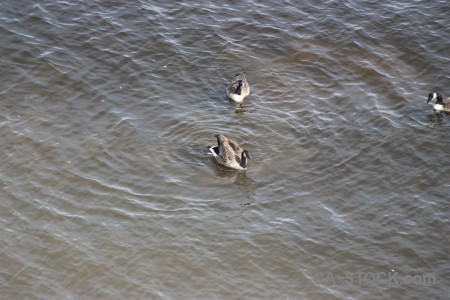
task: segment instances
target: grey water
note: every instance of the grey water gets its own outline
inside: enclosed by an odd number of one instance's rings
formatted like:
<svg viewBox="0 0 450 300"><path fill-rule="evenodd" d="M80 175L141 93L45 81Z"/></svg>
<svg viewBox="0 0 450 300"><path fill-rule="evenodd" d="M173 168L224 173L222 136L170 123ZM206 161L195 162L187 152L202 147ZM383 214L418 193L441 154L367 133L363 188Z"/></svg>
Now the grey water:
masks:
<svg viewBox="0 0 450 300"><path fill-rule="evenodd" d="M426 100L432 89L450 97L449 1L331 1L202 1L186 2L138 0L128 1L22 1L2 0L0 10L0 299L448 299L450 292L450 159L450 115L436 115ZM232 172L218 165L207 156L207 147L216 143L214 133L224 133L249 150L253 158L246 172ZM228 82L239 72L245 72L253 93L240 105L228 102L225 92Z"/></svg>

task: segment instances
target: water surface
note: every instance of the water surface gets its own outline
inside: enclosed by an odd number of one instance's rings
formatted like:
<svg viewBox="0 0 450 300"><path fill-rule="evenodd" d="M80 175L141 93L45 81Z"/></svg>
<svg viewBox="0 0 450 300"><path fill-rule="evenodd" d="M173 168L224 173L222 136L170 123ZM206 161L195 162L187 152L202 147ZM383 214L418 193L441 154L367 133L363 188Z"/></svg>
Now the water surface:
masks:
<svg viewBox="0 0 450 300"><path fill-rule="evenodd" d="M450 115L435 115L426 100L433 88L450 97L448 1L321 1L263 1L199 1L187 4L156 1L56 1L28 4L7 0L0 4L1 79L0 100L0 246L0 291L5 299L439 299L446 299L450 293L449 275L449 183ZM215 164L206 154L207 146L215 143L214 133L228 134L251 152L253 159L247 172L231 172ZM236 72L245 72L253 92L242 105L231 104L225 97L225 87ZM415 275L413 283L404 280Z"/></svg>

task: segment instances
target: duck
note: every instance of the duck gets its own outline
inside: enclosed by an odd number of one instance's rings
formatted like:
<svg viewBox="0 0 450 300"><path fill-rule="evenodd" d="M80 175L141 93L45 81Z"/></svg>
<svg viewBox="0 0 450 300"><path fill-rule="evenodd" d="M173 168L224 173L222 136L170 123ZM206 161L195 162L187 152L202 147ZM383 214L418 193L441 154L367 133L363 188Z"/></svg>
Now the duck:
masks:
<svg viewBox="0 0 450 300"><path fill-rule="evenodd" d="M444 101L442 96L441 94L434 91L433 91L429 93L427 104L428 103L433 100L436 99L436 103L433 106L433 110L437 113L442 111L445 112L450 112L450 97L448 98Z"/></svg>
<svg viewBox="0 0 450 300"><path fill-rule="evenodd" d="M235 141L229 138L222 134L216 134L214 135L217 139L218 146L210 146L209 149L210 155L220 164L228 168L239 170L246 170L248 166L248 160L252 160L249 151L240 147Z"/></svg>
<svg viewBox="0 0 450 300"><path fill-rule="evenodd" d="M250 88L244 74L238 74L237 73L228 87L226 93L228 98L234 101L239 103L243 101L250 93Z"/></svg>

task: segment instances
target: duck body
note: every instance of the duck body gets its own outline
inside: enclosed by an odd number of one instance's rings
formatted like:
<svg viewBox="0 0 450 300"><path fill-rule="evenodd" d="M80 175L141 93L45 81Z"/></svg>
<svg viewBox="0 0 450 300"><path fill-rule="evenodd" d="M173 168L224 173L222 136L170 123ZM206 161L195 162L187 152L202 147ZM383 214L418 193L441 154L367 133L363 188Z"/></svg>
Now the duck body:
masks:
<svg viewBox="0 0 450 300"><path fill-rule="evenodd" d="M226 93L228 98L236 102L242 102L250 93L250 88L244 74L236 74L232 81L228 87Z"/></svg>
<svg viewBox="0 0 450 300"><path fill-rule="evenodd" d="M428 99L427 103L428 103L433 100L436 99L436 103L433 106L433 110L437 113L442 112L446 112L450 113L450 97L448 98L444 101L442 95L433 91L429 93Z"/></svg>
<svg viewBox="0 0 450 300"><path fill-rule="evenodd" d="M252 160L250 154L247 150L241 148L235 141L229 138L222 134L216 134L214 135L217 139L218 145L209 147L209 151L210 153L218 163L226 167L238 170L246 170L248 165L248 159Z"/></svg>

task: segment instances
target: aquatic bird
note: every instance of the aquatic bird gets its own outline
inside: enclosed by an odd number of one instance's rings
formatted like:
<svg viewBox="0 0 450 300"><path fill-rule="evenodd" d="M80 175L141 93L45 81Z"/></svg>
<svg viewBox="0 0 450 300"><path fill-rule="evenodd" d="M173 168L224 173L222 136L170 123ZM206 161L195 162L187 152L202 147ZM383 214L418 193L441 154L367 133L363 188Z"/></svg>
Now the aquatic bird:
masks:
<svg viewBox="0 0 450 300"><path fill-rule="evenodd" d="M215 159L218 163L226 167L239 170L246 170L248 163L248 159L252 160L249 151L241 148L235 141L229 138L222 134L217 134L213 135L217 138L218 145L209 147L209 152Z"/></svg>
<svg viewBox="0 0 450 300"><path fill-rule="evenodd" d="M434 111L436 112L440 112L442 111L446 112L450 112L450 97L448 98L444 101L442 95L434 91L429 93L428 99L427 103L428 103L433 100L436 99L436 102L433 106Z"/></svg>
<svg viewBox="0 0 450 300"><path fill-rule="evenodd" d="M236 102L242 102L250 93L250 88L244 74L236 74L226 91L228 98Z"/></svg>

